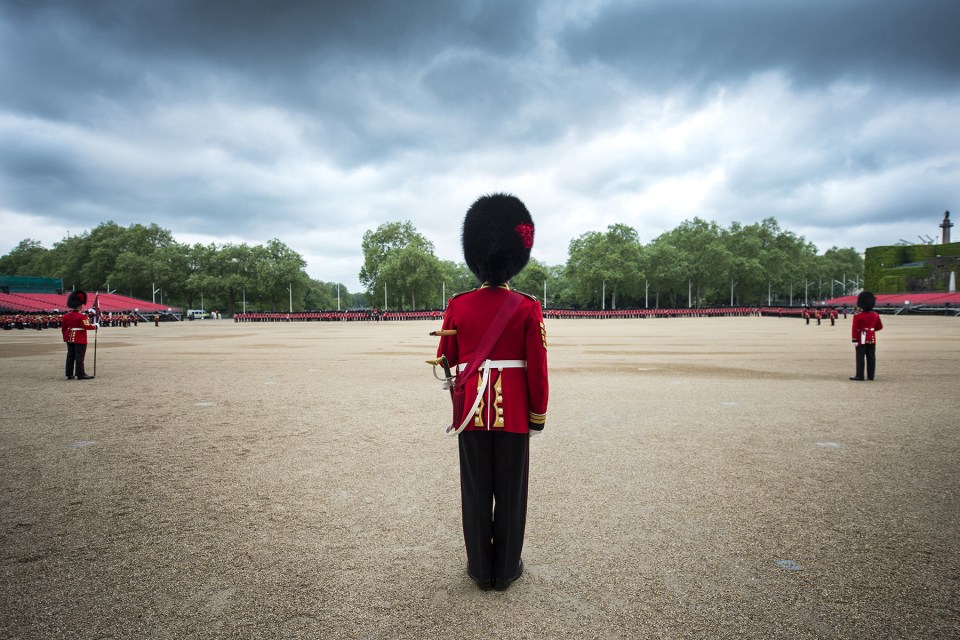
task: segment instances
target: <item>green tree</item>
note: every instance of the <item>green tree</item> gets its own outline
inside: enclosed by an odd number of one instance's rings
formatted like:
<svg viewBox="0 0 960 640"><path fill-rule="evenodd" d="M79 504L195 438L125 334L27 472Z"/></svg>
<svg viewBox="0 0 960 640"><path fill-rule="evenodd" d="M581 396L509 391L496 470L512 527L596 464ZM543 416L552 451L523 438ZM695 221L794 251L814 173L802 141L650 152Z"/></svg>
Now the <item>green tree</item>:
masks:
<svg viewBox="0 0 960 640"><path fill-rule="evenodd" d="M536 297L540 299L543 304L544 289L550 290L553 289L553 275L549 267L536 259L531 258L528 263L520 273L510 281L511 288Z"/></svg>
<svg viewBox="0 0 960 640"><path fill-rule="evenodd" d="M763 249L762 229L760 225L743 226L735 221L722 235L722 240L729 255L728 266L729 264L730 295L729 302L730 306L759 301L759 293L765 279L763 264Z"/></svg>
<svg viewBox="0 0 960 640"><path fill-rule="evenodd" d="M160 289L159 293L164 302L171 306L181 306L189 308L184 302L186 295L186 284L190 275L196 268L191 257L191 248L184 244L175 244L160 248L155 252L150 274L150 284L145 299L153 299L153 288Z"/></svg>
<svg viewBox="0 0 960 640"><path fill-rule="evenodd" d="M304 297L310 280L304 271L306 263L301 256L277 239L272 239L264 246L259 247L255 250L256 260L256 292L259 298L260 309L287 310L292 303L293 309L302 309Z"/></svg>
<svg viewBox="0 0 960 640"><path fill-rule="evenodd" d="M644 271L643 252L636 231L627 225L616 224L608 227L607 232L588 232L571 241L568 252L567 275L571 281L576 299L581 305L605 307L605 300L600 298L606 290L610 294L612 308L617 309L617 294L636 295L641 288Z"/></svg>
<svg viewBox="0 0 960 640"><path fill-rule="evenodd" d="M441 288L445 293L447 299L457 293L477 288L479 284L476 278L463 262L457 263L451 261L440 261L440 280L442 284ZM446 300L442 300L443 306L445 306Z"/></svg>
<svg viewBox="0 0 960 640"><path fill-rule="evenodd" d="M380 278L387 288L388 293L392 292L394 302L390 308L404 309L408 307L414 310L421 308L439 308L441 304L442 287L441 280L443 271L439 260L431 253L417 243L411 243L405 246L393 249L387 253L380 267Z"/></svg>
<svg viewBox="0 0 960 640"><path fill-rule="evenodd" d="M37 277L60 277L44 272L47 267L45 258L49 251L43 247L39 241L30 239L24 239L6 255L0 257L0 274L7 275L32 276Z"/></svg>
<svg viewBox="0 0 960 640"><path fill-rule="evenodd" d="M131 251L125 251L119 255L113 265L113 270L105 277L113 290L121 291L130 295L142 298L148 298L153 294L150 290L153 275L157 269L157 260L156 255L145 255Z"/></svg>
<svg viewBox="0 0 960 640"><path fill-rule="evenodd" d="M566 264L548 266L549 275L546 302L546 308L569 308L575 306L575 298L572 285L566 274Z"/></svg>
<svg viewBox="0 0 960 640"><path fill-rule="evenodd" d="M854 282L858 281L862 276L864 269L864 261L860 254L853 248L840 248L833 246L821 255L815 257L815 275L818 285L818 298L836 297L844 295L855 290Z"/></svg>
<svg viewBox="0 0 960 640"><path fill-rule="evenodd" d="M729 275L732 268L732 256L723 239L721 230L716 222L709 222L696 217L690 221L685 221L671 232L687 268L686 276L687 280L688 306L698 306L716 304L726 304L726 295L729 291Z"/></svg>
<svg viewBox="0 0 960 640"><path fill-rule="evenodd" d="M360 281L365 287L368 300L381 301L386 297L387 307L391 309L403 308L407 301L415 308L418 295L427 304L434 302L439 308L442 289L441 279L443 272L440 263L433 254L434 248L431 242L417 232L409 221L382 224L374 231L369 230L363 235L362 248L365 260L359 275Z"/></svg>
<svg viewBox="0 0 960 640"><path fill-rule="evenodd" d="M233 313L244 310L247 288L253 283L253 275L256 270L253 261L253 254L249 246L245 244L226 244L220 248L214 261L216 273L220 280L218 287L221 297L219 308L224 309L228 313Z"/></svg>
<svg viewBox="0 0 960 640"><path fill-rule="evenodd" d="M345 288L341 285L337 283L329 283L310 279L304 297L304 309L309 310L328 311L338 309L338 301L341 309L348 308L349 306L344 298L347 293Z"/></svg>
<svg viewBox="0 0 960 640"><path fill-rule="evenodd" d="M671 306L677 307L678 292L682 289L685 295L687 291L687 287L689 268L687 264L687 256L676 246L673 232L667 232L658 237L647 247L648 273L648 282L654 294L654 308L661 308L661 295L672 300Z"/></svg>
<svg viewBox="0 0 960 640"><path fill-rule="evenodd" d="M217 250L216 245L212 243L207 246L196 242L188 251L188 273L183 283L183 288L186 299L186 307L191 308L207 308L207 295L212 300L217 293L214 289L215 285L214 278L211 274L211 266L213 262L213 256Z"/></svg>

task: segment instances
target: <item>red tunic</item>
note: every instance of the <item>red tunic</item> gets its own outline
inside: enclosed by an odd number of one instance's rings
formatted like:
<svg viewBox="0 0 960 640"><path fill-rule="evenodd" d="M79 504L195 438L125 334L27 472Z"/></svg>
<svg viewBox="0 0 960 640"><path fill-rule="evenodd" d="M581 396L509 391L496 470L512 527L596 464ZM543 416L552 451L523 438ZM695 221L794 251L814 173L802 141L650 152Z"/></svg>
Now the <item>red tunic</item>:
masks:
<svg viewBox="0 0 960 640"><path fill-rule="evenodd" d="M77 311L69 311L62 317L61 324L61 329L63 336L63 341L68 343L87 344L87 331L97 329L94 325L90 323L87 314Z"/></svg>
<svg viewBox="0 0 960 640"><path fill-rule="evenodd" d="M457 335L441 336L437 356L446 355L452 370L459 363L467 364L504 300L509 296L523 296L522 300L506 326L502 335L487 358L496 361L526 361L526 367L511 366L491 369L488 383L473 420L468 423L468 430L501 430L514 433L528 433L530 423L544 425L548 398L548 381L546 347L546 335L540 303L536 298L500 287L486 287L451 297L444 316L443 329L457 329ZM476 374L476 382L467 381L465 404L467 410L473 406L483 373L482 367Z"/></svg>
<svg viewBox="0 0 960 640"><path fill-rule="evenodd" d="M866 311L855 314L852 321L852 339L859 345L876 343L876 332L882 329L883 325L879 315L875 312L871 311Z"/></svg>

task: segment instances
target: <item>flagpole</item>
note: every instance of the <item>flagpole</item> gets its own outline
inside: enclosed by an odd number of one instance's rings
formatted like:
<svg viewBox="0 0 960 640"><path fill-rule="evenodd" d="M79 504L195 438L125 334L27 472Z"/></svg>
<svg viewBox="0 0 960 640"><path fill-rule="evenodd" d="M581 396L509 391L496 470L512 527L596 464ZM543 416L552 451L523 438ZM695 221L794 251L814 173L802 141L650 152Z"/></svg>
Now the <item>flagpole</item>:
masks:
<svg viewBox="0 0 960 640"><path fill-rule="evenodd" d="M97 342L99 330L99 317L100 313L98 300L99 296L99 292L96 293L94 304L94 313L95 323L97 323L94 340L94 349L93 376L95 379L96 375L97 349Z"/></svg>

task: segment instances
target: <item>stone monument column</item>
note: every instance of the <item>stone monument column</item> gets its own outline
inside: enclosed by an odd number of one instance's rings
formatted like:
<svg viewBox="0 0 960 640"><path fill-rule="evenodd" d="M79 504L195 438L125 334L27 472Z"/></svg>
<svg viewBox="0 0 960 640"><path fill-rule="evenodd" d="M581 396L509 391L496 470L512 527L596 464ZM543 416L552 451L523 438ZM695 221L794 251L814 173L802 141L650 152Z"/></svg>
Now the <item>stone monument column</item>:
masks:
<svg viewBox="0 0 960 640"><path fill-rule="evenodd" d="M948 244L951 242L950 235L950 228L955 225L949 220L950 211L945 211L944 219L940 226L942 230L942 244Z"/></svg>

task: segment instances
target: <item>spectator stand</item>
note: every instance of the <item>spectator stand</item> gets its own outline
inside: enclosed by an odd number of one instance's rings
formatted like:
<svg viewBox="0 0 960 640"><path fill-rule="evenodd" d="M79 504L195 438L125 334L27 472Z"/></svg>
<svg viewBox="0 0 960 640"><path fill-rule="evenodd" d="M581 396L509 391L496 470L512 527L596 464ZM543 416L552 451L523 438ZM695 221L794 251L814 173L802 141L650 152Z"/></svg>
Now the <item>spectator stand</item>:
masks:
<svg viewBox="0 0 960 640"><path fill-rule="evenodd" d="M876 294L877 302L874 310L881 314L904 315L912 314L960 316L960 293L929 292L924 293ZM825 301L823 305L841 307L845 306L853 310L856 305L856 296L845 296Z"/></svg>
<svg viewBox="0 0 960 640"><path fill-rule="evenodd" d="M88 308L92 306L96 299L102 315L110 319L115 315L119 317L137 315L144 321L152 320L155 313L168 318L180 313L181 309L112 293L88 292ZM66 294L44 293L19 293L0 293L0 314L7 315L11 314L54 315L58 317L66 311Z"/></svg>

